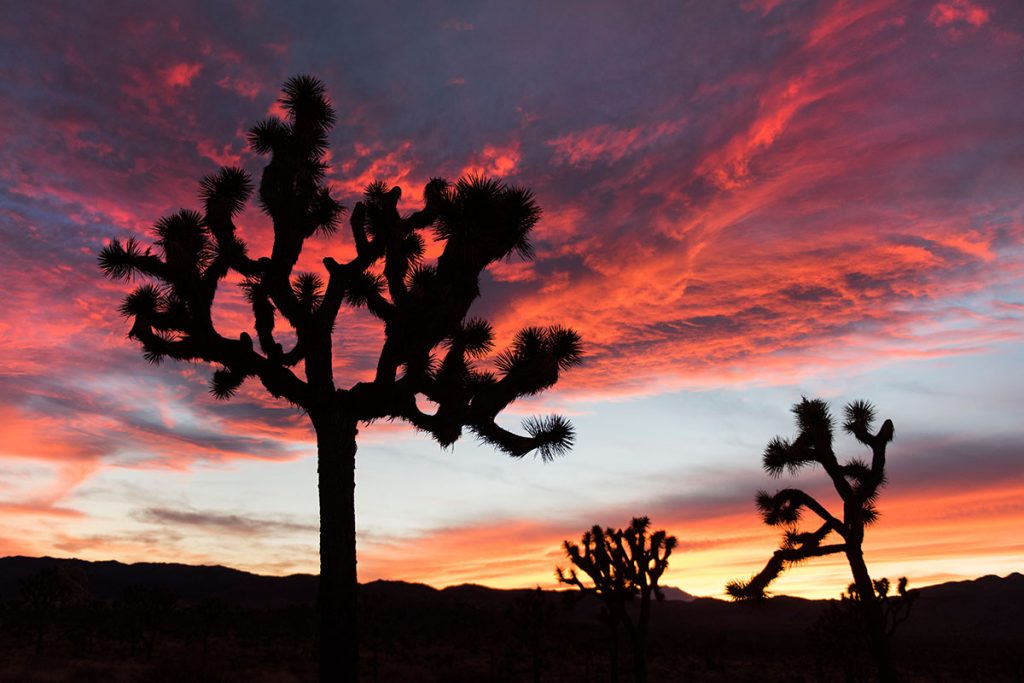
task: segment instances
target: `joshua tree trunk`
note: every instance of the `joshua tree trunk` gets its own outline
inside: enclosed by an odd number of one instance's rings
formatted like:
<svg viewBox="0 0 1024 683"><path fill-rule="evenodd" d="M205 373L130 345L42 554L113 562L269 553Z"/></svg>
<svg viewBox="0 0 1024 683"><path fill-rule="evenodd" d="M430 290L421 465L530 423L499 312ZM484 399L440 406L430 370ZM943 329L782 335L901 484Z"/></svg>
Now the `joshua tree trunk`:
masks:
<svg viewBox="0 0 1024 683"><path fill-rule="evenodd" d="M634 677L635 683L647 683L646 656L646 639L650 615L650 589L644 589L641 597L640 610L636 627L632 632L633 661Z"/></svg>
<svg viewBox="0 0 1024 683"><path fill-rule="evenodd" d="M846 553L857 586L871 653L875 661L881 683L895 683L898 679L890 650L889 643L881 607L874 591L874 586L866 568L862 553L859 548Z"/></svg>
<svg viewBox="0 0 1024 683"><path fill-rule="evenodd" d="M357 608L356 537L355 526L355 489L356 423L337 414L312 416L317 436L320 516L320 573L318 597L318 611L320 626L319 661L319 680L323 683L354 683L358 681L359 642L356 618Z"/></svg>
<svg viewBox="0 0 1024 683"><path fill-rule="evenodd" d="M617 683L618 679L619 665L618 632L618 622L615 617L609 616L609 679L610 683Z"/></svg>

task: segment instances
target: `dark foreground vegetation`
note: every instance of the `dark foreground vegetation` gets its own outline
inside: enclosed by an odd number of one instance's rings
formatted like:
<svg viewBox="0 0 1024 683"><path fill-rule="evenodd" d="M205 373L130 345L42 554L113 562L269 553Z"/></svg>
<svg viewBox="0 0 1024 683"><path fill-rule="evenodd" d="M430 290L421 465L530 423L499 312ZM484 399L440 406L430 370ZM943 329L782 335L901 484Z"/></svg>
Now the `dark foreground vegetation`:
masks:
<svg viewBox="0 0 1024 683"><path fill-rule="evenodd" d="M0 682L67 681L314 681L317 675L314 606L317 579L313 576L263 577L220 567L0 558ZM361 648L362 680L387 682L608 681L607 626L600 620L601 604L598 598L539 591L500 591L471 585L440 589L399 582L373 582L360 588L360 608L365 630ZM778 597L759 604L737 604L713 599L671 600L675 592L667 589L669 600L652 604L647 652L650 681L867 681L873 669L865 647L851 630L848 610L839 602ZM893 646L906 681L1024 681L1024 575L1014 574L922 588L911 616L894 637ZM631 681L630 649L623 644L620 681Z"/></svg>

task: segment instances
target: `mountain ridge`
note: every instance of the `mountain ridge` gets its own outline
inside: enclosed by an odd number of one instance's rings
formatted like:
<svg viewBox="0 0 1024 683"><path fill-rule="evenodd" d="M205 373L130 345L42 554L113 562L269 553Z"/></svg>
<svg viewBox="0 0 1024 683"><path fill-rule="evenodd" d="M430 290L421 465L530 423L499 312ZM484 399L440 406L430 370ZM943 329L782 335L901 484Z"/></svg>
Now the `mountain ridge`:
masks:
<svg viewBox="0 0 1024 683"><path fill-rule="evenodd" d="M195 600L214 596L236 600L249 606L256 606L263 601L256 598L253 591L273 589L273 596L263 593L270 605L312 602L315 597L318 576L313 574L266 575L221 565L198 565L170 562L149 562L127 563L116 560L85 560L77 558L37 557L16 555L0 557L0 599L16 596L20 580L43 569L62 564L82 567L97 598L116 599L127 585L140 583L158 585L175 591L183 600ZM1016 586L1024 600L1024 574L1013 572L1004 577L990 574L971 579L955 580L921 587L911 586L923 594L938 595L951 598L996 585L1004 587ZM532 588L496 588L473 583L437 587L421 582L387 579L377 579L360 585L374 592L398 592L427 591L453 594L486 591L496 595L521 593ZM714 597L695 596L675 586L665 586L666 602L690 603L712 601L725 604L729 601ZM770 601L788 600L827 603L833 598L808 598L776 594ZM560 593L565 591L544 590L548 593Z"/></svg>

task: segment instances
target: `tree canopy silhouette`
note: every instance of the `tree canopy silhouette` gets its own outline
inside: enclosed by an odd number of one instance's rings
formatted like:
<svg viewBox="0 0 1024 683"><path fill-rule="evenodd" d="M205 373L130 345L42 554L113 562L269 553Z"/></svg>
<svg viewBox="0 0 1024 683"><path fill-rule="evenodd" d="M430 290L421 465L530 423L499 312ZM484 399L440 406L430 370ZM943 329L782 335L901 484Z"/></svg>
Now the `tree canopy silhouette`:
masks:
<svg viewBox="0 0 1024 683"><path fill-rule="evenodd" d="M336 117L322 82L306 75L287 80L280 100L288 118L269 118L252 127L248 139L253 151L270 157L258 187L258 203L274 224L271 254L253 258L233 223L253 193L252 179L242 168L226 167L200 181L201 212L184 209L155 223L155 244L145 247L137 239L113 240L99 254L100 267L113 280L147 279L125 298L120 311L132 321L129 336L141 344L146 358L155 364L167 359L217 364L209 389L221 400L234 396L244 381L255 377L271 395L290 402L307 413L317 438L320 515L321 576L319 600L321 680L358 680L356 547L354 501L356 438L359 425L382 419L403 420L448 447L466 430L515 458L536 450L545 461L572 447L574 430L561 416L534 418L523 423L524 435L508 431L496 422L497 415L515 399L536 394L556 384L561 372L581 362L581 341L576 331L560 326L524 328L496 358L494 371L478 368L477 362L492 352L495 337L488 322L467 315L479 293L479 276L489 265L512 256L532 258L531 232L542 213L530 191L487 178L433 179L424 188L422 208L404 216L397 209L402 190L379 181L370 184L349 217L354 254L346 262L324 257L322 273L294 272L306 239L335 237L344 209L332 195L326 179L328 136ZM384 338L373 379L341 387L335 377L336 327L348 322L338 314L344 307L365 308L383 324ZM233 340L215 329L211 310L220 284L232 270L239 274L252 311L256 341L245 331ZM427 234L444 245L435 262L427 263L424 256ZM275 334L281 321L295 331L295 344L286 349ZM422 409L422 397L436 405L434 413Z"/></svg>
<svg viewBox="0 0 1024 683"><path fill-rule="evenodd" d="M609 629L610 680L617 681L618 667L618 625L622 624L630 638L633 654L634 680L640 683L646 682L646 645L652 593L659 601L665 599L657 583L668 566L668 559L677 542L676 538L662 530L649 534L650 520L646 516L633 519L626 529L603 529L597 525L583 534L580 546L565 540L563 546L569 559L575 567L565 571L560 567L555 570L559 582L576 587L585 594L596 595L602 600ZM634 622L625 605L638 596L640 600L639 612ZM576 567L591 579L589 585L579 575Z"/></svg>
<svg viewBox="0 0 1024 683"><path fill-rule="evenodd" d="M782 544L760 572L746 582L734 581L725 586L727 593L737 601L764 598L767 587L788 566L815 557L844 553L850 566L872 653L882 682L897 679L889 647L887 620L883 609L889 582L884 583L885 593L878 594L865 564L862 547L866 527L878 519L875 503L880 489L885 483L886 446L893 440L894 428L892 420L885 420L877 432L872 432L876 414L874 406L865 401L856 401L846 405L843 429L872 450L871 462L853 458L841 465L833 449L834 421L827 403L821 400L804 398L792 408L799 432L794 440L777 437L770 441L763 454L763 465L770 476L777 477L787 470L795 474L807 465L822 465L843 503L842 518L836 517L813 497L800 489L789 488L770 494L764 490L757 492L756 503L766 525L786 527ZM814 531L802 531L797 527L806 509L817 518ZM823 544L833 534L839 537L839 543Z"/></svg>

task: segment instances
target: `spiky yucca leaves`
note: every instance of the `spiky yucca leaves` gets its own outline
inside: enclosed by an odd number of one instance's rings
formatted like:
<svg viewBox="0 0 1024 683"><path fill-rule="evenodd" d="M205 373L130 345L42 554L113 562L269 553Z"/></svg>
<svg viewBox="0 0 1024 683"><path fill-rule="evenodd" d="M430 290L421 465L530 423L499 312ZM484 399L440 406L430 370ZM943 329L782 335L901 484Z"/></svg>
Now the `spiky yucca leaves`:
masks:
<svg viewBox="0 0 1024 683"><path fill-rule="evenodd" d="M146 359L155 363L167 358L215 365L209 389L220 400L235 396L246 379L257 378L268 392L304 409L316 430L321 458L322 570L324 643L320 666L325 680L357 680L339 662L354 659L355 627L339 636L336 614L353 614L355 552L354 499L350 499L355 470L338 472L339 464L354 459L356 426L381 419L402 420L431 435L441 446L449 446L468 431L512 457L534 452L547 461L571 447L575 433L566 419L556 416L529 419L518 434L499 426L496 418L512 401L551 388L563 372L581 362L581 342L576 332L560 326L524 329L496 359L495 368L486 368L495 337L488 323L468 317L484 270L499 259L532 255L530 234L541 213L530 191L485 178L433 179L423 189L423 207L410 213L398 210L402 189L374 181L351 211L349 223L356 255L344 263L325 257L325 273L294 273L306 239L335 235L344 210L326 181L328 139L336 115L321 81L302 75L285 83L280 101L286 115L257 122L247 136L253 152L270 156L258 184L257 201L273 224L273 246L268 256L251 257L234 224L254 192L252 179L243 169L227 166L201 180L198 195L204 211L182 210L155 223L153 247L144 246L135 238L111 241L99 254L99 266L108 277L119 281L144 280L123 302L120 311L132 321L129 336L141 344ZM384 339L373 380L339 387L334 376L335 330L342 307L365 308L384 325ZM246 332L231 340L216 330L212 308L219 285L234 271L252 311L254 338ZM438 240L439 257L426 262L428 236ZM295 334L289 349L277 337L281 327ZM336 547L343 536L347 551ZM339 507L334 499L352 501Z"/></svg>
<svg viewBox="0 0 1024 683"><path fill-rule="evenodd" d="M508 186L496 180L476 176L461 179L453 186L448 187L438 217L435 233L443 240L477 252L477 256L492 262L508 256L514 252L526 260L534 255L529 233L540 218L541 211L530 191L524 188Z"/></svg>

